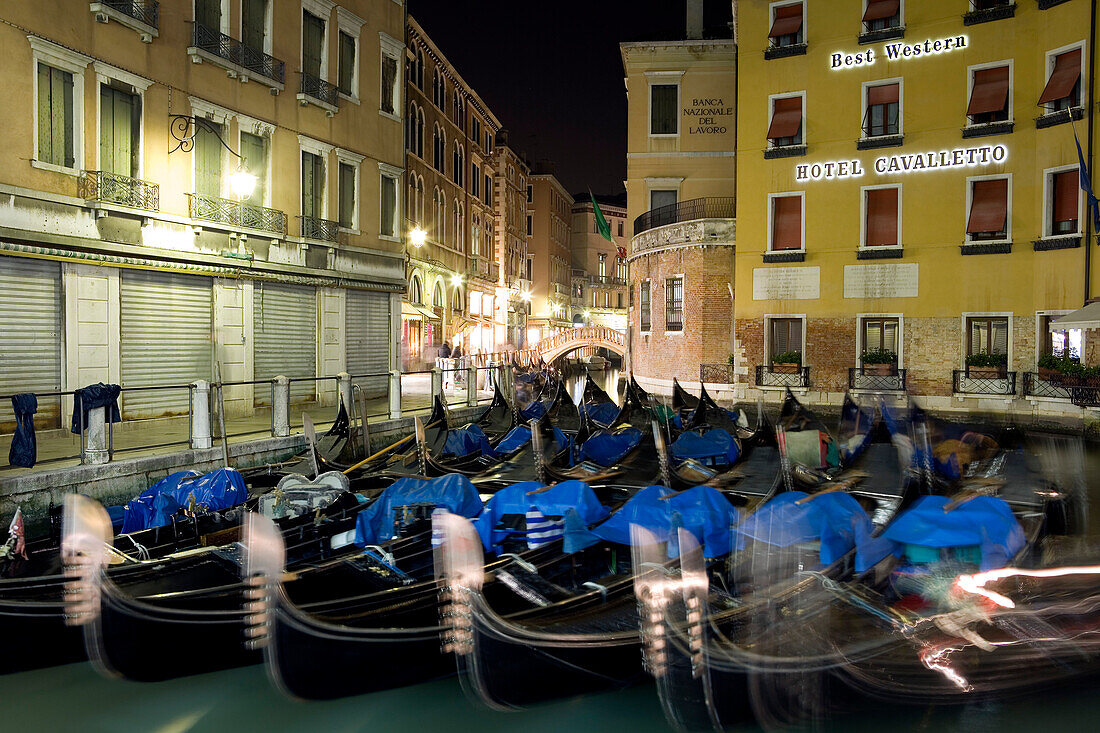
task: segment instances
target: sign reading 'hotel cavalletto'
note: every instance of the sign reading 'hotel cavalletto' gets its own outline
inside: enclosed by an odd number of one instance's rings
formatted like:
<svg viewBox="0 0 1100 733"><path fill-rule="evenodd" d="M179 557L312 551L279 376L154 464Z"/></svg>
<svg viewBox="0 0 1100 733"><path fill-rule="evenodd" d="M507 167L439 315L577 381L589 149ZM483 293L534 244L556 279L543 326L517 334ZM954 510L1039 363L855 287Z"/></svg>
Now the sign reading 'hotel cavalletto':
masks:
<svg viewBox="0 0 1100 733"><path fill-rule="evenodd" d="M946 169L985 166L1003 162L1007 156L1007 148L1003 145L992 145L933 152L896 154L877 158L873 164L874 172L881 175L911 172L924 172ZM863 176L865 172L862 161L856 159L807 164L796 164L795 169L795 181L832 180Z"/></svg>

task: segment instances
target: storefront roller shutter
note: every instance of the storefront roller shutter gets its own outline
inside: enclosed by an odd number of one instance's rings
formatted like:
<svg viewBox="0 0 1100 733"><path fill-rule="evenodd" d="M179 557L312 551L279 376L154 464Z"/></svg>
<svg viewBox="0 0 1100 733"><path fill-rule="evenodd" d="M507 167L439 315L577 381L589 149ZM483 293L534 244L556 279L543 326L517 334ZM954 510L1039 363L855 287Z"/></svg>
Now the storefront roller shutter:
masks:
<svg viewBox="0 0 1100 733"><path fill-rule="evenodd" d="M312 287L258 281L254 287L253 306L254 317L255 369L255 380L269 380L281 374L291 378L316 376L316 334L317 330L316 289ZM315 398L316 386L315 382L291 382L291 400L295 402L311 401ZM256 404L270 404L271 390L265 385L257 385L255 389Z"/></svg>
<svg viewBox="0 0 1100 733"><path fill-rule="evenodd" d="M40 260L5 256L0 258L0 291L3 295L3 307L0 311L0 334L4 335L0 353L0 394L6 397L0 401L0 433L8 434L14 432L15 424L11 401L5 396L23 392L48 392L61 390L61 292L59 263ZM60 427L60 400L56 397L38 397L38 408L35 418L35 426L43 429Z"/></svg>
<svg viewBox="0 0 1100 733"><path fill-rule="evenodd" d="M387 393L387 381L385 377L357 378L389 372L390 337L390 297L388 293L352 289L347 291L346 304L346 317L347 371L368 397L378 397Z"/></svg>
<svg viewBox="0 0 1100 733"><path fill-rule="evenodd" d="M123 389L121 406L124 419L151 418L187 414L189 410L189 390L185 388L131 391L132 387L187 385L199 379L213 380L213 315L211 278L180 274L137 270L123 270L120 277L120 372Z"/></svg>

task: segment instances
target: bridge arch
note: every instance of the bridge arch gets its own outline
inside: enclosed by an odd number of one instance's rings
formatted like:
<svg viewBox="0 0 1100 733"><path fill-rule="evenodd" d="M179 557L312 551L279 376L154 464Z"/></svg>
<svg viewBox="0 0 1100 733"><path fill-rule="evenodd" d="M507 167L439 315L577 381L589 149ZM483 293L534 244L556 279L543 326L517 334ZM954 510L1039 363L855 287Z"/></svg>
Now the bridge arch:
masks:
<svg viewBox="0 0 1100 733"><path fill-rule="evenodd" d="M539 342L537 348L543 360L549 363L563 355L583 347L602 347L622 356L626 355L625 335L621 332L605 326L589 326L581 328L566 329Z"/></svg>

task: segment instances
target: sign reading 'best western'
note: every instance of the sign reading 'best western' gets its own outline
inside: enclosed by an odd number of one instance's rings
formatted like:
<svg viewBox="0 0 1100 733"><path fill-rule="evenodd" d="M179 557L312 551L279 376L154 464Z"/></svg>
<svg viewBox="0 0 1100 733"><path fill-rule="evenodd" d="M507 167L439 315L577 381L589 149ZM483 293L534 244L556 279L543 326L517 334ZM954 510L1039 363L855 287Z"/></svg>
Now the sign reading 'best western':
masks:
<svg viewBox="0 0 1100 733"><path fill-rule="evenodd" d="M872 165L875 173L882 175L912 172L925 172L956 168L978 167L1003 162L1007 156L1007 147L1001 144L934 152L896 154L877 158ZM865 172L862 161L853 159L795 165L795 181L834 180L862 176Z"/></svg>
<svg viewBox="0 0 1100 733"><path fill-rule="evenodd" d="M965 48L968 44L968 37L964 35L939 39L930 39L917 43L885 43L878 53L872 48L856 53L833 52L829 58L831 70L860 67L874 65L878 59L884 58L888 61L897 61L939 54Z"/></svg>

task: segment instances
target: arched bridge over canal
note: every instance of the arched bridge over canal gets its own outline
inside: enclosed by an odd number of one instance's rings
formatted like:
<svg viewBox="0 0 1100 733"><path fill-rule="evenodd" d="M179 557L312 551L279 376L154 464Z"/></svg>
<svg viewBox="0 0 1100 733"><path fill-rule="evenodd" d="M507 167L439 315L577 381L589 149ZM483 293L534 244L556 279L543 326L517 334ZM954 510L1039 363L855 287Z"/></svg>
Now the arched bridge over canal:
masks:
<svg viewBox="0 0 1100 733"><path fill-rule="evenodd" d="M620 331L604 326L588 326L580 328L566 329L539 342L537 348L543 360L550 363L559 357L583 347L602 347L622 356L626 355L625 335Z"/></svg>

